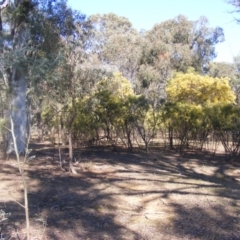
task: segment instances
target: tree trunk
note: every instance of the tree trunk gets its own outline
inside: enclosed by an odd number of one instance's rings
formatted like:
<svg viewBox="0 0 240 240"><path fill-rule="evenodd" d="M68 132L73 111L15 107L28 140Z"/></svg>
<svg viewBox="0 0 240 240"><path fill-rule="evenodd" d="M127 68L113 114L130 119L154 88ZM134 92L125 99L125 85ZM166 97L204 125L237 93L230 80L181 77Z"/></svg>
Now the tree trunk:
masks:
<svg viewBox="0 0 240 240"><path fill-rule="evenodd" d="M173 144L173 131L172 127L169 127L168 131L169 129L169 141L170 149L174 149Z"/></svg>
<svg viewBox="0 0 240 240"><path fill-rule="evenodd" d="M131 139L131 129L129 132L126 128L127 134L127 135L128 149L131 153L133 149L133 147Z"/></svg>
<svg viewBox="0 0 240 240"><path fill-rule="evenodd" d="M28 70L25 64L24 60L20 61L16 66L11 66L11 72L9 72L9 76L10 100L10 104L8 114L8 118L13 119L14 127L14 133L16 140L17 148L20 154L26 153L25 152L27 124L27 113L26 104L27 98L26 94L27 90L27 82ZM28 12L26 12L26 17L13 19L11 26L13 41L13 51L14 55L19 49L24 49L28 40L30 36L28 26L26 21ZM9 154L15 152L13 144L13 140L11 135L9 132L8 138L8 142L7 153ZM14 0L14 7L20 11L21 5L28 3L30 4L32 0ZM25 53L22 55L16 56L23 60L25 55ZM10 2L7 0L3 2Z"/></svg>
<svg viewBox="0 0 240 240"><path fill-rule="evenodd" d="M145 141L145 149L148 154L149 152L149 142L147 141Z"/></svg>
<svg viewBox="0 0 240 240"><path fill-rule="evenodd" d="M26 100L27 84L25 78L16 76L14 80L13 78L12 85L12 90L10 102L9 113L8 112L9 116L13 119L14 125L14 134L16 138L16 142L19 153L23 154L25 153L26 137L27 117ZM12 135L13 134L9 133L8 138L8 143L7 154L14 152L14 146L13 142Z"/></svg>
<svg viewBox="0 0 240 240"><path fill-rule="evenodd" d="M73 151L72 136L72 129L70 126L69 133L69 171L74 174L78 174L77 173L73 165Z"/></svg>

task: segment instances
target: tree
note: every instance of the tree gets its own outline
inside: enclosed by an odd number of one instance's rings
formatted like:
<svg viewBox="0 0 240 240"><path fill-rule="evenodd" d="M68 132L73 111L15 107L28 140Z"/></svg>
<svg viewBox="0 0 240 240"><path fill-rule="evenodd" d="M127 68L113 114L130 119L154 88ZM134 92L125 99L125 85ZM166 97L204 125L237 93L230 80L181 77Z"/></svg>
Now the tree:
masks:
<svg viewBox="0 0 240 240"><path fill-rule="evenodd" d="M240 109L238 105L226 104L220 103L222 104L215 104L209 108L208 109L207 116L209 119L211 123L213 129L217 138L217 140L220 140L224 148L226 153L231 157L235 157L235 156L239 155L240 149L240 120L239 122L240 116Z"/></svg>
<svg viewBox="0 0 240 240"><path fill-rule="evenodd" d="M140 65L138 73L138 93L144 94L155 109L159 104L161 104L166 97L165 91L166 81L171 77L172 71L171 66L170 45L171 40L169 41L164 38L165 34L164 31L167 26L163 26L160 24L154 27L151 31L148 31L142 34L143 42L142 55L140 61Z"/></svg>
<svg viewBox="0 0 240 240"><path fill-rule="evenodd" d="M152 43L151 51L149 51L151 58L149 59L152 63L156 62L159 57L162 57L163 53L166 57L166 53L170 59L171 63L171 68L176 71L180 72L186 72L189 66L191 66L201 73L202 73L205 66L216 56L215 49L215 45L219 42L224 41L224 36L223 31L220 27L212 28L208 26L208 21L206 17L202 17L196 21L192 21L188 20L185 16L179 15L174 19L168 20L159 24L156 24L153 29L148 32L146 37L150 40L149 43Z"/></svg>
<svg viewBox="0 0 240 240"><path fill-rule="evenodd" d="M190 103L182 102L173 102L175 103L168 102L163 108L162 113L162 117L165 124L168 129L168 133L169 141L171 149L173 149L173 136L179 140L179 146L181 151L183 147L189 147L189 140L198 140L200 145L200 149L202 149L204 141L205 142L210 131L210 127L208 121L206 121L206 116L204 107L200 105Z"/></svg>
<svg viewBox="0 0 240 240"><path fill-rule="evenodd" d="M239 55L234 57L235 74L234 78L232 79L231 84L232 88L235 93L236 97L236 103L240 103L240 53Z"/></svg>
<svg viewBox="0 0 240 240"><path fill-rule="evenodd" d="M61 116L65 126L68 132L69 154L69 168L72 173L76 174L73 165L73 160L74 156L73 149L73 129L75 120L77 116L77 101L85 96L90 93L91 90L95 83L94 75L92 73L92 69L86 66L87 60L88 58L86 52L88 48L88 40L82 36L87 36L87 29L84 25L84 22L78 22L78 18L72 20L75 20L73 32L72 32L63 39L63 46L61 49L63 58L56 72L57 76L55 83L54 81L55 93L55 97L58 102L62 105ZM67 89L63 93L62 89Z"/></svg>
<svg viewBox="0 0 240 240"><path fill-rule="evenodd" d="M45 80L50 76L48 74L51 68L55 67L57 62L58 50L61 44L61 38L72 33L74 16L73 11L67 8L65 0L50 1L20 0L12 1L6 0L1 3L2 16L1 14L1 48L2 56L0 66L3 82L8 87L9 97L8 117L12 117L14 122L16 140L19 152L23 153L25 148L27 117L27 109L26 102L28 89L37 85L40 81ZM8 154L14 151L12 138L9 134L8 143ZM79 19L83 19L81 14L76 14Z"/></svg>
<svg viewBox="0 0 240 240"><path fill-rule="evenodd" d="M214 62L210 63L207 73L209 76L214 77L219 77L217 78L226 77L230 79L230 81L229 82L231 87L235 94L236 98L236 103L239 103L240 93L240 83L239 85L240 80L239 69L240 71L239 64L240 60L239 56L235 56L237 57L234 57L234 63L218 62Z"/></svg>
<svg viewBox="0 0 240 240"><path fill-rule="evenodd" d="M180 150L185 146L189 146L189 139L194 140L200 144L200 148L201 150L209 134L214 129L213 126L212 121L209 117L209 113L214 106L220 104L226 105L234 103L235 99L234 93L231 89L228 78L215 78L207 76L202 76L196 73L197 72L184 73L176 73L174 77L169 82L166 90L168 95L168 102L164 108L163 114L163 118L169 132L169 137L170 147L173 148L173 132L180 141Z"/></svg>
<svg viewBox="0 0 240 240"><path fill-rule="evenodd" d="M98 54L99 59L101 60L102 64L107 64L111 65L116 66L118 71L120 71L123 75L125 77L134 83L136 79L136 73L138 69L140 56L141 56L141 38L137 31L133 28L129 20L124 17L118 16L112 13L100 15L98 14L90 17L90 22L93 27L93 35L91 40L92 44L92 51Z"/></svg>
<svg viewBox="0 0 240 240"><path fill-rule="evenodd" d="M235 9L234 11L231 12L234 13L239 13L240 11L240 0L228 0L227 2L236 8ZM235 18L235 20L238 22L236 23L240 23L240 19L239 18Z"/></svg>
<svg viewBox="0 0 240 240"><path fill-rule="evenodd" d="M1 35L1 51L6 61L2 59L1 64L1 73L4 84L9 88L11 97L9 99L10 103L9 110L9 117L13 119L15 128L14 131L19 152L25 152L26 127L27 121L26 101L27 83L27 74L24 73L27 71L27 62L25 60L26 55L27 43L30 39L30 32L28 26L28 17L32 7L32 1L22 1L20 0L16 1L10 5L10 0L6 0L1 3L0 9L3 16L3 11L8 12L12 9L11 15L6 17L6 22L9 24L6 30L4 27L3 22L5 19L1 17L0 25ZM8 153L14 151L13 142L10 134L9 133ZM6 42L7 38L11 38L11 40Z"/></svg>
<svg viewBox="0 0 240 240"><path fill-rule="evenodd" d="M193 62L192 67L194 67L199 73L203 74L205 73L209 63L214 59L217 55L215 51L215 45L225 40L223 29L219 27L212 28L208 26L209 23L207 18L202 16L199 20L194 23L194 27L193 29L194 33L193 35L193 39L191 39L191 44L190 48L192 49L193 55Z"/></svg>
<svg viewBox="0 0 240 240"><path fill-rule="evenodd" d="M95 110L95 113L100 120L107 139L115 146L118 138L120 138L125 145L126 145L128 149L132 150L132 142L131 135L133 127L133 121L132 102L134 101L135 97L133 90L132 85L129 80L124 77L120 72L115 72L112 77L108 77L100 81L96 86L96 91L95 96L98 103Z"/></svg>
<svg viewBox="0 0 240 240"><path fill-rule="evenodd" d="M145 145L146 152L150 151L149 150L149 144L154 137L156 133L157 128L160 118L159 113L160 113L159 109L153 109L146 98L143 96L138 96L135 100L134 105L135 103L135 125L138 133Z"/></svg>
<svg viewBox="0 0 240 240"><path fill-rule="evenodd" d="M211 62L209 65L207 72L207 74L211 77L215 78L215 77L219 78L224 77L222 78L226 77L230 79L231 80L235 78L236 72L235 64L231 63L223 62Z"/></svg>
<svg viewBox="0 0 240 240"><path fill-rule="evenodd" d="M157 49L151 49L151 42L146 41L143 49L143 53L140 66L138 72L138 78L137 93L144 94L149 101L153 107L155 109L164 102L166 98L166 94L165 89L167 80L171 77L172 73L170 58L169 54L164 50L160 50L165 47L161 43L157 45Z"/></svg>
<svg viewBox="0 0 240 240"><path fill-rule="evenodd" d="M160 61L164 56L166 59L167 55L171 64L171 68L177 71L181 71L185 72L188 66L191 66L192 62L191 54L192 52L190 47L192 43L192 41L194 34L194 22L190 21L183 15L176 16L177 17L155 25L152 30L147 33L147 38L154 44L151 52L156 55L152 57L158 58Z"/></svg>
<svg viewBox="0 0 240 240"><path fill-rule="evenodd" d="M119 98L124 99L129 95L133 95L133 89L132 85L128 79L124 77L123 76L121 72L115 72L112 77L107 77L97 83L96 88L96 92L107 91Z"/></svg>
<svg viewBox="0 0 240 240"><path fill-rule="evenodd" d="M143 46L143 52L140 63L140 67L138 73L139 85L143 88L140 91L144 93L155 105L164 102L166 99L166 93L165 91L167 80L171 78L174 71L186 73L189 67L194 67L199 73L203 74L208 63L216 56L215 51L215 46L218 42L223 40L223 32L221 28L209 28L207 19L203 17L196 21L190 21L185 16L179 15L177 17L155 25L152 30L144 33L145 42Z"/></svg>

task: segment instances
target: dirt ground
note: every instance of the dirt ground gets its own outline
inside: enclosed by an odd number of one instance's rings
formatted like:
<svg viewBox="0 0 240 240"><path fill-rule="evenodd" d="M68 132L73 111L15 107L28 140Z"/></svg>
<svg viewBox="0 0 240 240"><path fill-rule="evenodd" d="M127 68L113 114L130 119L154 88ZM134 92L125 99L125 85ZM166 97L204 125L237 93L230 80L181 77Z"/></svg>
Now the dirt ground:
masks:
<svg viewBox="0 0 240 240"><path fill-rule="evenodd" d="M173 152L157 150L147 154L137 149L132 153L125 151L114 152L107 148L83 149L77 158L80 162L76 168L78 175L73 175L59 167L57 150L48 145L35 144L32 154L37 156L26 164L26 172L28 184L31 227L31 239L36 240L40 239L67 240L78 239L101 240L140 239L173 240L185 239L218 240L235 240L240 239L240 161L228 161L224 155L213 155L208 152L180 154ZM0 222L1 240L25 239L26 235L25 226L24 210L19 204L23 204L23 190L15 159L2 159L0 161Z"/></svg>

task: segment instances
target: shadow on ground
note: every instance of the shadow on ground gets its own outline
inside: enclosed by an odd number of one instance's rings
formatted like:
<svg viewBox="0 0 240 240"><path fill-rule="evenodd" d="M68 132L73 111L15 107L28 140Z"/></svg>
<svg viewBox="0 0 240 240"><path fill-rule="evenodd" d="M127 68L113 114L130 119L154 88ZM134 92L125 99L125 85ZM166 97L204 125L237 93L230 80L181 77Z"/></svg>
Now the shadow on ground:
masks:
<svg viewBox="0 0 240 240"><path fill-rule="evenodd" d="M57 151L53 149L39 146L34 150L38 157L27 165L27 170L29 186L29 200L30 216L33 228L31 232L33 239L185 239L240 239L240 176L239 163L225 161L224 155L213 156L208 153L179 155L174 152L153 152L147 154L139 150L133 153L124 151L114 152L109 149L84 149L79 155L81 168L78 168L79 175L75 176L59 169L57 159ZM7 220L0 222L2 238L9 239L24 239L24 210L8 196L0 198L0 209L12 214ZM3 193L10 191L13 199L22 203L20 178L18 177L16 165L11 160L7 162L1 161L1 181L4 186ZM82 163L89 168L84 170Z"/></svg>

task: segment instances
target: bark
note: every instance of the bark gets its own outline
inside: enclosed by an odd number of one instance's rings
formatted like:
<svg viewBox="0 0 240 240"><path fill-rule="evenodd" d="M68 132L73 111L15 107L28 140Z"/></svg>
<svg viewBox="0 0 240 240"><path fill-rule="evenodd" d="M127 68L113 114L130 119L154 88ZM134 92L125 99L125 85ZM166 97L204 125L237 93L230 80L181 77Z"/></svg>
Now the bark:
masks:
<svg viewBox="0 0 240 240"><path fill-rule="evenodd" d="M169 129L169 141L170 149L174 149L173 144L173 131L172 127L169 127L168 131Z"/></svg>
<svg viewBox="0 0 240 240"><path fill-rule="evenodd" d="M69 171L74 174L78 174L77 173L73 165L73 150L72 135L72 128L70 128L69 131Z"/></svg>
<svg viewBox="0 0 240 240"><path fill-rule="evenodd" d="M26 139L27 116L26 101L27 84L25 79L22 77L18 78L15 78L13 82L12 83L12 92L11 96L9 112L9 117L13 118L14 126L14 133L16 140L16 142L19 153L23 154L25 153ZM8 138L8 143L7 154L9 154L15 151L13 142L12 135L10 132Z"/></svg>
<svg viewBox="0 0 240 240"><path fill-rule="evenodd" d="M16 138L16 142L18 150L21 155L25 153L26 140L27 126L27 110L26 106L27 96L26 97L27 89L27 71L26 67L21 66L20 62L18 66L12 66L11 71L9 75L10 101L9 109L8 114L8 118L13 119L14 127L14 134ZM14 19L11 25L13 34L13 51L20 49L25 47L25 44L28 39L29 35L29 30L24 18L21 20ZM15 152L14 147L12 136L13 135L9 134L8 139L8 143L7 154ZM25 2L21 0L14 1L15 7L19 7L22 3L23 4L27 2L30 4L32 0L26 0Z"/></svg>
<svg viewBox="0 0 240 240"><path fill-rule="evenodd" d="M148 154L149 152L149 142L147 141L145 141L145 149Z"/></svg>
<svg viewBox="0 0 240 240"><path fill-rule="evenodd" d="M127 141L128 149L131 153L133 149L133 147L131 139L131 129L130 131L126 125L126 127Z"/></svg>
<svg viewBox="0 0 240 240"><path fill-rule="evenodd" d="M4 0L0 2L0 10L1 10L8 6L10 2L10 0ZM1 27L2 27L2 26L1 25ZM2 30L2 29L1 28L1 30Z"/></svg>

